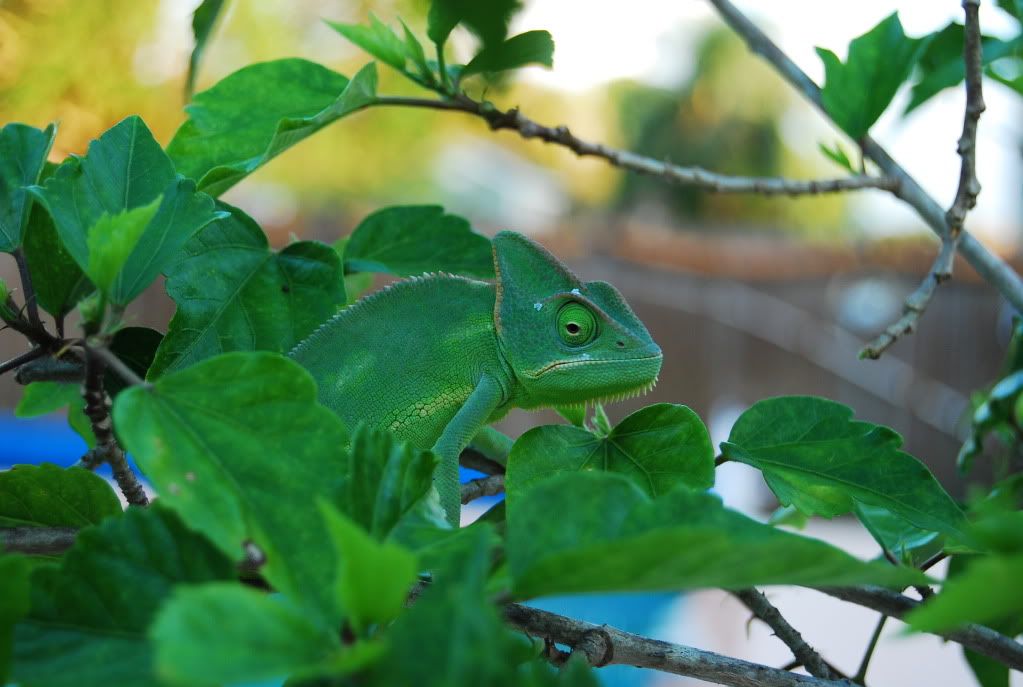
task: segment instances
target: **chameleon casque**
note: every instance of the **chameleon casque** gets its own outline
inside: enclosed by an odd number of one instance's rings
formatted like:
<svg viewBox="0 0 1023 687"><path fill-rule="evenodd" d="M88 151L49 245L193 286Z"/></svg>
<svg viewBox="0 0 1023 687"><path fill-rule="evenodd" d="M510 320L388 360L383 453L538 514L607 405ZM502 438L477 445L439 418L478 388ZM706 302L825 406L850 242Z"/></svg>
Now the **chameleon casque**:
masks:
<svg viewBox="0 0 1023 687"><path fill-rule="evenodd" d="M309 371L317 382L320 402L338 414L350 427L362 422L388 429L418 448L432 448L441 460L434 480L449 522L457 526L460 507L458 472L459 454L481 430L514 408L531 409L617 399L641 393L654 386L662 363L662 351L613 285L599 281L583 283L545 249L518 233L503 231L492 240L496 279L494 283L445 274L431 274L398 282L349 306L324 324L291 351L290 356Z"/></svg>

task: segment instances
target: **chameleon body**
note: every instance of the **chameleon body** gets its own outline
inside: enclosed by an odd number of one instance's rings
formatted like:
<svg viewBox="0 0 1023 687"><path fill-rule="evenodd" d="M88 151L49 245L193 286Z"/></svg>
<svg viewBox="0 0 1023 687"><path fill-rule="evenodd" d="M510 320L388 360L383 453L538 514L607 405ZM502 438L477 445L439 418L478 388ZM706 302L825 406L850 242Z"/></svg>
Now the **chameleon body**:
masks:
<svg viewBox="0 0 1023 687"><path fill-rule="evenodd" d="M493 240L496 279L494 283L449 275L427 275L398 282L353 304L325 323L289 354L316 379L320 402L338 414L350 427L361 422L388 429L414 446L433 449L441 459L435 481L448 521L457 526L460 505L458 475L458 456L478 432L516 407L528 409L614 399L640 393L654 386L663 356L644 326L614 287L604 282L582 282L551 254L519 233L501 232Z"/></svg>

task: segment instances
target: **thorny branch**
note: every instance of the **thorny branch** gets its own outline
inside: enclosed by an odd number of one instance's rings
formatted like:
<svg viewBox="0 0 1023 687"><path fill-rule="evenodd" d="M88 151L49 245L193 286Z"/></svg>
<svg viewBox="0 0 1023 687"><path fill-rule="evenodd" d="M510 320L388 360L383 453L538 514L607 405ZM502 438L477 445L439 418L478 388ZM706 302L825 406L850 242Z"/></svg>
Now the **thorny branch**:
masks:
<svg viewBox="0 0 1023 687"><path fill-rule="evenodd" d="M697 167L685 167L600 144L581 140L564 125L553 127L542 125L526 117L516 107L506 111L498 109L489 103L475 101L462 93L448 100L396 97L380 97L371 105L388 105L457 111L474 115L484 119L492 130L512 130L527 139L537 139L567 148L581 157L598 157L619 168L642 174L660 177L669 182L724 193L754 193L766 195L800 195L832 193L867 189L894 190L895 182L892 178L861 175L839 178L812 180L797 180L775 177L743 177L720 174Z"/></svg>
<svg viewBox="0 0 1023 687"><path fill-rule="evenodd" d="M808 676L717 654L687 646L660 641L625 632L606 625L600 626L522 605L509 604L505 606L505 617L510 625L528 634L571 647L578 653L582 653L591 665L598 667L617 664L628 665L692 677L735 687L851 687L852 683L847 680L834 680Z"/></svg>
<svg viewBox="0 0 1023 687"><path fill-rule="evenodd" d="M85 402L85 414L89 418L96 441L96 446L83 457L82 462L89 467L95 467L104 461L110 464L114 478L129 504L144 506L148 505L149 501L144 489L128 464L125 453L118 443L114 434L110 415L111 401L103 386L107 358L98 351L106 349L95 349L87 347L85 351L85 379L82 386L82 395Z"/></svg>
<svg viewBox="0 0 1023 687"><path fill-rule="evenodd" d="M788 646L797 660L813 676L826 679L835 677L827 664L817 652L807 644L798 631L788 623L778 610L767 598L763 593L753 588L736 591L734 595L758 618L769 626L777 637Z"/></svg>
<svg viewBox="0 0 1023 687"><path fill-rule="evenodd" d="M905 301L902 316L878 337L863 348L859 357L876 359L902 336L912 332L929 304L938 286L951 277L956 246L962 233L967 212L974 207L981 188L976 173L976 141L979 118L985 109L982 88L982 53L979 23L979 0L962 0L965 15L964 36L964 51L966 102L963 129L957 148L961 161L960 177L956 196L946 215L946 230L941 235L941 248L931 268L920 284Z"/></svg>

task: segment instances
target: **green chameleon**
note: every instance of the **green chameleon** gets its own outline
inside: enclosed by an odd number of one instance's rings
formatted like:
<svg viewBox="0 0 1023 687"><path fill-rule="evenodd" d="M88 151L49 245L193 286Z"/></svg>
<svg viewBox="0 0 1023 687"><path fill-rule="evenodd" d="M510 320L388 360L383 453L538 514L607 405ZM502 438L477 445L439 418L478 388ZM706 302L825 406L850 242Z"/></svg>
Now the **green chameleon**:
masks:
<svg viewBox="0 0 1023 687"><path fill-rule="evenodd" d="M614 286L602 281L583 283L545 249L516 232L500 232L493 240L496 279L493 283L437 273L398 282L353 304L325 323L289 353L317 380L320 402L337 413L351 427L361 421L393 431L401 439L421 448L432 448L441 460L435 480L448 521L457 526L460 506L458 474L459 454L479 432L514 408L530 409L618 399L644 392L655 384L662 362L662 352Z"/></svg>

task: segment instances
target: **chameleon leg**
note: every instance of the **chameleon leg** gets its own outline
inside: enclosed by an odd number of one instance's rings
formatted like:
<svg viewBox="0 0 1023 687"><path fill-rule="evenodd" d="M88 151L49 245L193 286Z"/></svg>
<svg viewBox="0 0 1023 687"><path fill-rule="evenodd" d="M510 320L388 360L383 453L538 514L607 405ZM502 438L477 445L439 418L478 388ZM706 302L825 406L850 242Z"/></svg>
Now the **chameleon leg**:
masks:
<svg viewBox="0 0 1023 687"><path fill-rule="evenodd" d="M433 448L440 461L435 477L435 481L445 513L450 524L455 527L459 526L460 505L461 507L458 461L461 452L477 434L503 400L503 390L499 383L491 377L484 374L475 389L455 416L447 426Z"/></svg>

